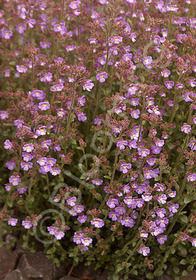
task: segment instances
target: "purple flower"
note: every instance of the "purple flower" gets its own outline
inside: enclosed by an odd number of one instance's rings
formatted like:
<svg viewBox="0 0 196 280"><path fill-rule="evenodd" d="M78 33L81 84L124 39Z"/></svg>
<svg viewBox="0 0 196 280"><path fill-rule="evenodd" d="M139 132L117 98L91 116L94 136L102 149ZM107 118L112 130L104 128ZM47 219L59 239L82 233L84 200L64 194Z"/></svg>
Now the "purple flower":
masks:
<svg viewBox="0 0 196 280"><path fill-rule="evenodd" d="M9 117L9 115L7 111L0 111L0 117L2 120L10 118Z"/></svg>
<svg viewBox="0 0 196 280"><path fill-rule="evenodd" d="M85 246L89 246L92 242L93 241L92 238L88 237L84 237L81 239L81 243Z"/></svg>
<svg viewBox="0 0 196 280"><path fill-rule="evenodd" d="M23 151L26 152L31 153L34 149L34 145L31 143L27 143L29 144L25 144L23 147Z"/></svg>
<svg viewBox="0 0 196 280"><path fill-rule="evenodd" d="M118 220L118 216L114 211L110 211L108 216L111 220L112 218L112 221L117 221Z"/></svg>
<svg viewBox="0 0 196 280"><path fill-rule="evenodd" d="M127 206L128 208L135 209L137 206L136 200L134 199L130 196L129 197L125 197L124 202Z"/></svg>
<svg viewBox="0 0 196 280"><path fill-rule="evenodd" d="M10 184L5 184L5 190L9 192L11 189L12 185Z"/></svg>
<svg viewBox="0 0 196 280"><path fill-rule="evenodd" d="M157 242L158 240L159 244L164 244L167 239L167 236L165 235L158 235L157 238Z"/></svg>
<svg viewBox="0 0 196 280"><path fill-rule="evenodd" d="M168 218L165 217L161 218L160 217L156 219L156 224L163 228L165 228L165 227L169 222Z"/></svg>
<svg viewBox="0 0 196 280"><path fill-rule="evenodd" d="M98 218L94 218L91 222L91 224L95 226L96 228L100 228L104 226L104 221L103 220Z"/></svg>
<svg viewBox="0 0 196 280"><path fill-rule="evenodd" d="M152 57L150 56L146 56L148 57L144 57L142 60L144 65L149 69L151 69L153 65L152 63L153 63Z"/></svg>
<svg viewBox="0 0 196 280"><path fill-rule="evenodd" d="M175 83L173 82L175 81L165 81L164 84L167 89L172 89Z"/></svg>
<svg viewBox="0 0 196 280"><path fill-rule="evenodd" d="M77 201L76 197L71 197L66 200L66 201L69 206L75 206L75 202Z"/></svg>
<svg viewBox="0 0 196 280"><path fill-rule="evenodd" d="M51 167L50 169L50 173L54 176L59 175L61 173L61 169L60 168L56 166L57 167Z"/></svg>
<svg viewBox="0 0 196 280"><path fill-rule="evenodd" d="M40 79L41 82L51 82L52 80L52 73L49 72L47 73L42 77Z"/></svg>
<svg viewBox="0 0 196 280"><path fill-rule="evenodd" d="M29 220L23 220L22 222L22 226L26 229L28 229L32 227L33 225L31 221Z"/></svg>
<svg viewBox="0 0 196 280"><path fill-rule="evenodd" d="M82 213L84 210L84 206L82 205L75 205L73 208L73 210L77 213Z"/></svg>
<svg viewBox="0 0 196 280"><path fill-rule="evenodd" d="M189 125L185 123L186 124L183 124L182 128L181 126L181 131L187 134L191 131L191 125Z"/></svg>
<svg viewBox="0 0 196 280"><path fill-rule="evenodd" d="M20 73L26 73L28 69L27 68L26 66L22 65L16 65L16 70Z"/></svg>
<svg viewBox="0 0 196 280"><path fill-rule="evenodd" d="M21 181L21 180L19 175L12 175L9 179L9 183L13 185L13 186L17 186Z"/></svg>
<svg viewBox="0 0 196 280"><path fill-rule="evenodd" d="M189 174L187 177L187 181L189 182L193 182L196 181L196 173L191 173L193 174Z"/></svg>
<svg viewBox="0 0 196 280"><path fill-rule="evenodd" d="M101 72L102 73L98 73L96 76L96 79L100 82L102 83L106 81L105 80L108 78L108 74L105 72Z"/></svg>
<svg viewBox="0 0 196 280"><path fill-rule="evenodd" d="M126 210L124 206L119 206L115 208L115 213L120 216L126 213Z"/></svg>
<svg viewBox="0 0 196 280"><path fill-rule="evenodd" d="M146 231L142 230L140 232L139 230L140 237L144 239L146 239L148 237L148 233Z"/></svg>
<svg viewBox="0 0 196 280"><path fill-rule="evenodd" d="M13 36L13 32L10 30L1 30L1 37L5 39L9 39Z"/></svg>
<svg viewBox="0 0 196 280"><path fill-rule="evenodd" d="M103 180L96 178L97 179L93 179L92 182L91 180L92 184L99 186L103 183Z"/></svg>
<svg viewBox="0 0 196 280"><path fill-rule="evenodd" d="M27 187L25 186L24 186L17 187L17 190L19 194L22 194L27 191Z"/></svg>
<svg viewBox="0 0 196 280"><path fill-rule="evenodd" d="M54 237L58 240L62 239L64 237L65 233L61 231L57 230L54 235L56 236Z"/></svg>
<svg viewBox="0 0 196 280"><path fill-rule="evenodd" d="M6 162L6 165L9 170L13 170L16 166L16 162L14 161L10 161Z"/></svg>
<svg viewBox="0 0 196 280"><path fill-rule="evenodd" d="M156 215L157 213L158 217L163 218L164 217L166 213L166 209L164 208L160 208L156 210Z"/></svg>
<svg viewBox="0 0 196 280"><path fill-rule="evenodd" d="M50 103L47 101L43 102L40 102L38 106L40 110L45 111L49 109L50 109Z"/></svg>
<svg viewBox="0 0 196 280"><path fill-rule="evenodd" d="M23 23L16 25L16 28L15 28L17 32L21 34L24 33L25 29L26 31L26 24L24 23Z"/></svg>
<svg viewBox="0 0 196 280"><path fill-rule="evenodd" d="M167 196L164 194L160 195L158 198L157 196L157 201L161 204L165 204L167 199Z"/></svg>
<svg viewBox="0 0 196 280"><path fill-rule="evenodd" d="M22 162L21 163L20 165L23 170L27 171L33 167L33 163L31 162L24 162L26 161Z"/></svg>
<svg viewBox="0 0 196 280"><path fill-rule="evenodd" d="M139 253L143 255L143 256L147 256L150 252L150 248L148 247L143 246L139 249Z"/></svg>
<svg viewBox="0 0 196 280"><path fill-rule="evenodd" d="M47 227L47 229L51 235L55 235L55 234L57 230L57 228L53 226L49 226L51 227Z"/></svg>
<svg viewBox="0 0 196 280"><path fill-rule="evenodd" d="M31 92L33 98L36 98L41 101L45 99L46 97L46 93L45 93L41 90L33 90L32 93Z"/></svg>
<svg viewBox="0 0 196 280"><path fill-rule="evenodd" d="M128 143L126 140L119 140L118 139L116 147L117 146L120 150L124 150L125 148L126 145L127 147Z"/></svg>
<svg viewBox="0 0 196 280"><path fill-rule="evenodd" d="M131 228L133 227L135 223L133 219L130 217L124 217L124 218L120 220L120 223L125 226Z"/></svg>
<svg viewBox="0 0 196 280"><path fill-rule="evenodd" d="M16 225L18 221L18 219L14 218L9 218L8 221L8 225L15 226L16 226Z"/></svg>
<svg viewBox="0 0 196 280"><path fill-rule="evenodd" d="M92 80L87 80L83 85L83 90L92 91L90 90L94 87L94 83L93 85Z"/></svg>
<svg viewBox="0 0 196 280"><path fill-rule="evenodd" d="M156 160L156 158L150 158L146 159L146 160L149 165L149 166L153 166L155 164Z"/></svg>
<svg viewBox="0 0 196 280"><path fill-rule="evenodd" d="M168 196L172 198L174 198L176 195L176 191L171 191L173 190L169 191L168 192Z"/></svg>
<svg viewBox="0 0 196 280"><path fill-rule="evenodd" d="M85 215L79 215L77 218L77 220L81 223L85 223L87 220L87 216Z"/></svg>
<svg viewBox="0 0 196 280"><path fill-rule="evenodd" d="M51 91L55 92L59 92L63 90L64 86L63 84L56 84L51 87L50 88Z"/></svg>
<svg viewBox="0 0 196 280"><path fill-rule="evenodd" d="M86 115L82 112L76 112L77 117L79 121L86 121L87 119Z"/></svg>
<svg viewBox="0 0 196 280"><path fill-rule="evenodd" d="M166 69L165 69L161 71L161 75L166 78L167 76L168 78L171 73L170 70Z"/></svg>
<svg viewBox="0 0 196 280"><path fill-rule="evenodd" d="M196 238L195 238L191 240L191 242L192 246L196 247Z"/></svg>
<svg viewBox="0 0 196 280"><path fill-rule="evenodd" d="M130 113L132 118L134 119L138 119L140 115L140 110L138 109L131 111L131 113Z"/></svg>
<svg viewBox="0 0 196 280"><path fill-rule="evenodd" d="M33 155L25 152L22 152L22 154L23 160L27 162L33 159L35 157Z"/></svg>
<svg viewBox="0 0 196 280"><path fill-rule="evenodd" d="M142 194L142 199L147 202L151 200L152 200L152 195L149 193L146 193Z"/></svg>
<svg viewBox="0 0 196 280"><path fill-rule="evenodd" d="M174 214L175 213L177 213L179 206L179 204L170 204L169 207L169 211Z"/></svg>
<svg viewBox="0 0 196 280"><path fill-rule="evenodd" d="M148 156L150 154L150 150L148 149L142 148L138 148L138 152L139 156L143 157L141 158Z"/></svg>
<svg viewBox="0 0 196 280"><path fill-rule="evenodd" d="M37 137L40 136L46 135L47 132L46 127L47 126L43 126L39 127L38 129L36 129L35 133Z"/></svg>
<svg viewBox="0 0 196 280"><path fill-rule="evenodd" d="M43 49L50 48L51 44L50 42L40 42L40 45Z"/></svg>
<svg viewBox="0 0 196 280"><path fill-rule="evenodd" d="M82 239L84 236L83 232L79 231L80 232L75 232L74 235L73 239L74 243L78 244L78 245L82 243Z"/></svg>
<svg viewBox="0 0 196 280"><path fill-rule="evenodd" d="M144 204L144 200L140 198L139 198L135 199L135 200L138 208L142 208Z"/></svg>
<svg viewBox="0 0 196 280"><path fill-rule="evenodd" d="M131 163L124 163L120 165L120 171L124 173L125 175L128 171L128 170L132 168L132 167Z"/></svg>
<svg viewBox="0 0 196 280"><path fill-rule="evenodd" d="M120 44L122 42L123 38L120 36L115 36L111 38L110 37L110 41L115 44Z"/></svg>
<svg viewBox="0 0 196 280"><path fill-rule="evenodd" d="M119 203L118 200L113 198L114 199L108 199L107 203L106 203L109 208L116 208L114 207L118 206Z"/></svg>

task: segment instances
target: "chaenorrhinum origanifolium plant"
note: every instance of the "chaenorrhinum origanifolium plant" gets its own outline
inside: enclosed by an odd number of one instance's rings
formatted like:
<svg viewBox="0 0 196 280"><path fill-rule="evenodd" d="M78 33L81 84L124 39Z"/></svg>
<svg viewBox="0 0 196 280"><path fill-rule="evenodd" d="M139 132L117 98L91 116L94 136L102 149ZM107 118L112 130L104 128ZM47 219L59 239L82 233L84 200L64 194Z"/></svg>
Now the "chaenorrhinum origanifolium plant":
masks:
<svg viewBox="0 0 196 280"><path fill-rule="evenodd" d="M0 106L2 163L1 168L1 205L0 218L2 237L7 232L12 232L18 236L22 236L24 248L33 249L37 242L42 243L46 254L58 265L64 259L72 258L74 266L81 261L87 265L93 264L95 268L105 267L113 272L109 279L129 279L129 276L144 276L148 279L153 279L167 272L176 279L194 269L195 261L194 256L196 244L195 227L196 173L196 91L196 33L195 2L190 0L174 1L139 0L49 1L38 0L34 1L10 1L6 0L0 12L1 60L1 99Z"/></svg>

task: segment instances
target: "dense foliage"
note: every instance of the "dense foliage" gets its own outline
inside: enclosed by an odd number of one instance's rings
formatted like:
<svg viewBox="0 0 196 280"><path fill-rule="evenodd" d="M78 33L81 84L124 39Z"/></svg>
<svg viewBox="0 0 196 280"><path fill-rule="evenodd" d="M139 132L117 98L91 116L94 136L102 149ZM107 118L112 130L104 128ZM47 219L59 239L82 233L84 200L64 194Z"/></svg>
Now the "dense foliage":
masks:
<svg viewBox="0 0 196 280"><path fill-rule="evenodd" d="M45 252L58 265L63 259L72 258L74 265L82 261L87 265L93 264L95 268L105 267L113 271L112 279L129 279L129 276L144 276L150 280L167 273L176 279L194 269L196 240L195 231L196 170L195 166L196 156L196 91L196 34L195 1L187 0L174 1L160 0L88 0L84 1L4 0L0 11L1 61L1 95L0 110L1 138L1 205L0 218L2 238L6 232L13 232L17 238L22 235L24 248L34 249L38 241L43 244Z"/></svg>

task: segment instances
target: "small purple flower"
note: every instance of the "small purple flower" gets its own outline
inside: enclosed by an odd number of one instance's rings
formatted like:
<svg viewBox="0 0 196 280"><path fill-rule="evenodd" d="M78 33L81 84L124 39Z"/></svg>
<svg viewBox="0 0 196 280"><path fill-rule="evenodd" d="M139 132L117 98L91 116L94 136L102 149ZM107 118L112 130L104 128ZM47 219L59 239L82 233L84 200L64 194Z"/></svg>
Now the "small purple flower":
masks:
<svg viewBox="0 0 196 280"><path fill-rule="evenodd" d="M1 37L5 39L9 39L13 36L13 32L10 30L1 30Z"/></svg>
<svg viewBox="0 0 196 280"><path fill-rule="evenodd" d="M77 201L76 197L71 197L66 200L66 201L69 206L75 206L76 201Z"/></svg>
<svg viewBox="0 0 196 280"><path fill-rule="evenodd" d="M50 103L47 101L43 102L40 102L38 106L40 110L45 111L49 109L50 109Z"/></svg>
<svg viewBox="0 0 196 280"><path fill-rule="evenodd" d="M34 149L34 145L31 143L27 143L29 144L25 144L23 147L23 151L26 152L31 153Z"/></svg>
<svg viewBox="0 0 196 280"><path fill-rule="evenodd" d="M118 220L118 216L114 211L110 211L108 216L111 220L112 218L112 221L117 221Z"/></svg>
<svg viewBox="0 0 196 280"><path fill-rule="evenodd" d="M167 196L164 194L160 195L158 198L157 196L157 201L161 204L165 204L167 199Z"/></svg>
<svg viewBox="0 0 196 280"><path fill-rule="evenodd" d="M81 223L85 223L87 220L87 216L85 215L79 215L77 218L77 220Z"/></svg>
<svg viewBox="0 0 196 280"><path fill-rule="evenodd" d="M128 142L125 140L118 140L116 145L120 150L124 150L126 148L124 147L128 145Z"/></svg>
<svg viewBox="0 0 196 280"><path fill-rule="evenodd" d="M18 219L14 218L9 218L8 221L8 225L15 226L16 226L16 225L18 221Z"/></svg>
<svg viewBox="0 0 196 280"><path fill-rule="evenodd" d="M16 166L16 162L14 161L10 161L6 162L6 165L9 170L13 170Z"/></svg>
<svg viewBox="0 0 196 280"><path fill-rule="evenodd" d="M101 72L102 73L98 73L96 76L96 79L100 82L102 83L106 81L105 80L108 78L108 74L105 72Z"/></svg>
<svg viewBox="0 0 196 280"><path fill-rule="evenodd" d="M21 181L21 180L19 175L12 175L9 179L9 183L13 185L13 186L17 186Z"/></svg>
<svg viewBox="0 0 196 280"><path fill-rule="evenodd" d="M196 247L196 238L195 238L191 240L191 243L193 247Z"/></svg>
<svg viewBox="0 0 196 280"><path fill-rule="evenodd" d="M42 77L40 79L41 82L51 82L52 80L52 73L49 72L47 73Z"/></svg>
<svg viewBox="0 0 196 280"><path fill-rule="evenodd" d="M168 196L172 198L174 198L176 195L176 191L171 191L173 190L169 191L168 192Z"/></svg>
<svg viewBox="0 0 196 280"><path fill-rule="evenodd" d="M132 167L131 163L124 163L120 165L120 171L124 173L125 175L128 171L128 170L132 168Z"/></svg>
<svg viewBox="0 0 196 280"><path fill-rule="evenodd" d="M140 237L144 239L146 239L148 237L148 233L146 231L142 230L140 232L139 230Z"/></svg>
<svg viewBox="0 0 196 280"><path fill-rule="evenodd" d="M18 33L20 34L24 33L24 32L26 29L26 24L24 23L23 23L16 25L16 28L15 28Z"/></svg>
<svg viewBox="0 0 196 280"><path fill-rule="evenodd" d="M189 125L185 123L186 124L183 124L182 128L181 126L181 131L187 134L191 131L191 125Z"/></svg>
<svg viewBox="0 0 196 280"><path fill-rule="evenodd" d="M167 236L165 235L158 235L157 238L158 243L160 244L164 244L167 239Z"/></svg>
<svg viewBox="0 0 196 280"><path fill-rule="evenodd" d="M9 115L7 111L0 111L0 117L3 121L4 120L9 118Z"/></svg>
<svg viewBox="0 0 196 280"><path fill-rule="evenodd" d="M149 193L146 193L142 194L142 199L147 202L151 200L152 200L152 195Z"/></svg>
<svg viewBox="0 0 196 280"><path fill-rule="evenodd" d="M82 244L85 246L89 246L92 242L93 241L92 238L88 237L83 237L81 240Z"/></svg>
<svg viewBox="0 0 196 280"><path fill-rule="evenodd" d="M149 69L151 69L153 65L152 62L153 64L153 60L151 56L146 56L148 57L144 57L142 60L144 65Z"/></svg>
<svg viewBox="0 0 196 280"><path fill-rule="evenodd" d="M40 44L41 48L46 49L46 48L50 48L51 44L50 42L40 42Z"/></svg>
<svg viewBox="0 0 196 280"><path fill-rule="evenodd" d="M94 218L91 222L91 224L95 226L96 228L100 228L104 226L104 221L103 220L98 218Z"/></svg>
<svg viewBox="0 0 196 280"><path fill-rule="evenodd" d="M56 236L54 237L58 240L60 240L64 237L65 233L61 231L57 230L54 235Z"/></svg>
<svg viewBox="0 0 196 280"><path fill-rule="evenodd" d="M56 166L57 167L52 167L50 168L50 172L53 176L57 176L58 175L61 173L61 169Z"/></svg>
<svg viewBox="0 0 196 280"><path fill-rule="evenodd" d="M150 248L148 247L143 246L139 249L139 253L143 255L143 256L147 256L150 252Z"/></svg>
<svg viewBox="0 0 196 280"><path fill-rule="evenodd" d="M51 87L50 88L51 91L55 92L59 92L63 90L64 86L63 84L56 84Z"/></svg>
<svg viewBox="0 0 196 280"><path fill-rule="evenodd" d="M120 216L126 213L126 210L124 206L119 206L115 208L115 213Z"/></svg>
<svg viewBox="0 0 196 280"><path fill-rule="evenodd" d="M168 78L171 73L170 70L166 69L165 69L161 71L161 75L166 78L167 76Z"/></svg>
<svg viewBox="0 0 196 280"><path fill-rule="evenodd" d="M150 154L150 150L148 149L142 148L138 148L138 152L139 156L143 157L141 158L148 156Z"/></svg>
<svg viewBox="0 0 196 280"><path fill-rule="evenodd" d="M36 133L36 137L46 135L46 134L47 133L46 126L40 126L37 130L36 128L35 135Z"/></svg>
<svg viewBox="0 0 196 280"><path fill-rule="evenodd" d="M147 163L151 166L153 166L155 164L156 160L156 158L150 158L146 159Z"/></svg>
<svg viewBox="0 0 196 280"><path fill-rule="evenodd" d="M164 208L160 208L156 210L156 213L158 217L163 218L164 217L166 213L166 209Z"/></svg>
<svg viewBox="0 0 196 280"><path fill-rule="evenodd" d="M131 217L124 217L124 218L120 220L120 223L125 226L130 228L134 227L135 222L134 221Z"/></svg>
<svg viewBox="0 0 196 280"><path fill-rule="evenodd" d="M196 181L196 173L191 173L193 174L189 174L187 177L187 181L189 182L193 182Z"/></svg>
<svg viewBox="0 0 196 280"><path fill-rule="evenodd" d="M138 119L140 115L140 110L138 109L131 111L131 113L130 113L132 118L134 119Z"/></svg>
<svg viewBox="0 0 196 280"><path fill-rule="evenodd" d="M77 112L76 114L79 121L86 121L87 119L86 115L82 112Z"/></svg>
<svg viewBox="0 0 196 280"><path fill-rule="evenodd" d="M170 204L169 207L169 211L174 214L175 213L177 213L179 206L179 204Z"/></svg>
<svg viewBox="0 0 196 280"><path fill-rule="evenodd" d="M51 235L55 235L55 234L57 230L57 228L53 226L49 226L51 227L47 227L47 229Z"/></svg>
<svg viewBox="0 0 196 280"><path fill-rule="evenodd" d="M41 90L33 90L32 93L31 92L33 98L36 98L41 101L45 99L46 97L46 93L45 93Z"/></svg>
<svg viewBox="0 0 196 280"><path fill-rule="evenodd" d="M35 157L33 155L25 152L22 152L22 154L23 160L27 162L33 159Z"/></svg>
<svg viewBox="0 0 196 280"><path fill-rule="evenodd" d="M96 178L97 179L93 179L92 182L91 180L92 184L99 186L103 183L103 180Z"/></svg>
<svg viewBox="0 0 196 280"><path fill-rule="evenodd" d="M22 194L27 191L27 187L25 186L24 186L17 187L17 190L19 194Z"/></svg>
<svg viewBox="0 0 196 280"><path fill-rule="evenodd" d="M92 91L90 90L94 87L94 83L93 85L92 80L87 80L83 85L83 90Z"/></svg>
<svg viewBox="0 0 196 280"><path fill-rule="evenodd" d="M32 227L33 225L31 221L29 220L23 220L22 222L22 226L26 229L28 229Z"/></svg>
<svg viewBox="0 0 196 280"><path fill-rule="evenodd" d="M80 231L78 232L76 232L74 233L73 242L79 245L80 244L82 243L82 239L84 236L84 234Z"/></svg>
<svg viewBox="0 0 196 280"><path fill-rule="evenodd" d="M23 161L25 162L21 162L20 167L21 165L21 168L25 171L27 171L33 167L33 163L31 162L27 162Z"/></svg>
<svg viewBox="0 0 196 280"><path fill-rule="evenodd" d="M28 69L27 68L26 66L22 65L16 65L16 70L20 73L26 73Z"/></svg>
<svg viewBox="0 0 196 280"><path fill-rule="evenodd" d="M164 84L167 89L172 89L173 88L175 84L174 81L165 81Z"/></svg>
<svg viewBox="0 0 196 280"><path fill-rule="evenodd" d="M125 197L124 202L127 206L128 208L135 209L137 206L136 200L134 199L130 196L129 197Z"/></svg>
<svg viewBox="0 0 196 280"><path fill-rule="evenodd" d="M156 220L156 224L162 228L166 228L165 227L169 222L168 218L165 217L163 218L158 217Z"/></svg>
<svg viewBox="0 0 196 280"><path fill-rule="evenodd" d="M8 193L11 189L12 185L10 184L5 184L5 189Z"/></svg>
<svg viewBox="0 0 196 280"><path fill-rule="evenodd" d="M77 213L82 213L84 210L84 206L82 205L75 205L73 208L73 210Z"/></svg>
<svg viewBox="0 0 196 280"><path fill-rule="evenodd" d="M116 208L114 207L118 206L119 203L118 200L113 198L114 199L108 199L107 203L106 203L109 208Z"/></svg>
<svg viewBox="0 0 196 280"><path fill-rule="evenodd" d="M122 42L123 38L124 37L119 36L115 36L111 38L110 37L110 41L115 44L120 44Z"/></svg>

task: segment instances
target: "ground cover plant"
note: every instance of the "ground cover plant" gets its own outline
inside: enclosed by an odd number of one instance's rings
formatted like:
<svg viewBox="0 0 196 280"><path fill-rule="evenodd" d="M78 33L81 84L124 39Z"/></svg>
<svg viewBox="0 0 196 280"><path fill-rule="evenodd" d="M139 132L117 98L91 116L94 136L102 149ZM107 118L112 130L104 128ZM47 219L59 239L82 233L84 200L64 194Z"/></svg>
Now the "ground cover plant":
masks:
<svg viewBox="0 0 196 280"><path fill-rule="evenodd" d="M3 236L7 231L23 238L23 247L33 251L38 242L42 244L46 255L54 260L57 265L64 259L71 259L74 265L81 262L87 265L93 264L95 269L105 267L112 271L111 280L124 279L135 276L153 279L164 274L169 274L176 279L194 269L196 240L195 231L196 141L195 137L196 113L196 32L195 1L187 0L173 1L137 0L88 0L84 1L4 0L0 10L1 62L1 99L0 103L1 139L1 158L0 219L2 246L4 242Z"/></svg>

